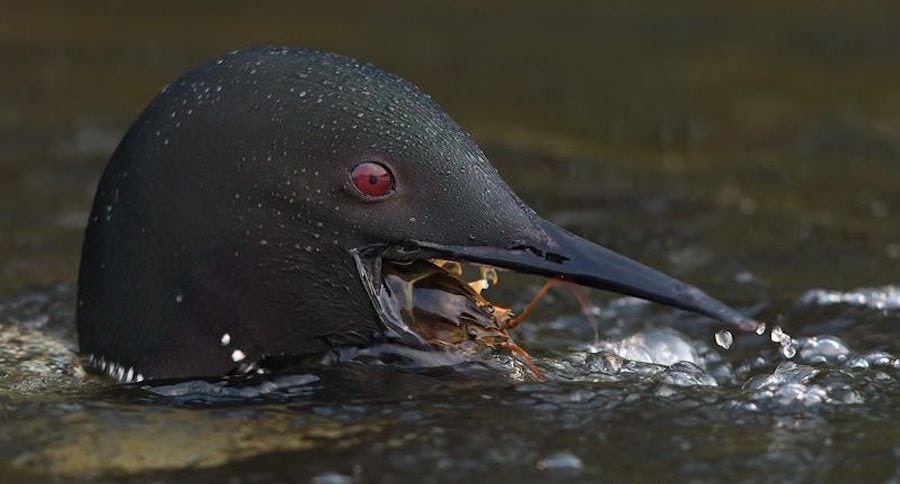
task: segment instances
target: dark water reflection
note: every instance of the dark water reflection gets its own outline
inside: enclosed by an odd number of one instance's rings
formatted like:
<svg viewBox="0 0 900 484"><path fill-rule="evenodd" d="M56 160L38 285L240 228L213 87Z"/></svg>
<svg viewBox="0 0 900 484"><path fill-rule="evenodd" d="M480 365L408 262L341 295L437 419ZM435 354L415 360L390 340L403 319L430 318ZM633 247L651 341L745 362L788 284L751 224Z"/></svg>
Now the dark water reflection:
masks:
<svg viewBox="0 0 900 484"><path fill-rule="evenodd" d="M305 481L340 482L341 475L369 481L580 479L586 481L900 481L899 309L900 249L900 70L900 8L887 1L846 5L764 2L749 6L696 1L622 3L402 2L323 6L226 2L123 4L47 2L6 5L0 18L0 49L5 59L0 94L0 481L13 482L53 475L119 481ZM714 344L715 324L695 316L592 292L600 340L566 291L555 291L516 335L550 378L542 384L518 380L503 370L479 366L413 371L367 364L312 365L280 379L143 388L110 387L106 380L84 375L74 357L73 286L83 224L100 171L130 121L159 89L192 65L239 46L276 43L336 50L373 61L421 85L481 141L506 179L538 212L570 229L700 286L748 313L785 328L801 348L791 364L764 338L738 334L726 353ZM506 274L492 296L521 308L540 281Z"/></svg>

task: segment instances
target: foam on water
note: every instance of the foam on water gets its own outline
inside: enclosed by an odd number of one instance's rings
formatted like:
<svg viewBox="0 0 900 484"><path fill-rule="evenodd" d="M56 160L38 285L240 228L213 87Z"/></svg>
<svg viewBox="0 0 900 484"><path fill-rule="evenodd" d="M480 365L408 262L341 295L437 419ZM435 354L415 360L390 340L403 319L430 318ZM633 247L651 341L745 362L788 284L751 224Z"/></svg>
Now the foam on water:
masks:
<svg viewBox="0 0 900 484"><path fill-rule="evenodd" d="M766 407L776 407L780 409L797 410L827 404L864 404L863 396L853 388L853 382L847 377L837 372L830 372L790 361L786 361L778 365L771 374L754 376L744 386L747 399L755 404L744 408L751 409L760 409Z"/></svg>
<svg viewBox="0 0 900 484"><path fill-rule="evenodd" d="M796 422L851 417L856 421L894 415L900 362L890 344L848 333L805 335L790 322L806 316L794 313L782 318L796 336L773 324L769 335L737 333L731 338L696 319L672 320L665 311L625 298L598 310L608 317L597 336L577 313L563 314L550 321L533 320L514 331L515 340L528 349L547 379L538 383L519 361L501 352L478 362L464 355L387 344L366 348L340 348L287 374L241 375L220 379L116 385L106 378L80 373L71 326L71 313L63 301L72 295L67 289L57 297L26 297L0 302L0 339L6 349L0 356L0 403L8 410L7 434L0 436L0 452L18 468L51 470L62 475L215 466L253 456L302 451L320 441L328 453L358 436L355 457L370 452L374 442L390 442L394 450L376 450L363 467L381 466L389 458L393 469L435 464L446 470L518 462L549 478L585 476L598 466L598 456L584 450L605 443L656 432L653 443L703 449L704 441L686 427L745 437L742 425L772 425L774 442L792 446ZM315 482L348 482L363 474L334 461L317 468ZM101 443L106 455L84 460L84 439ZM885 319L879 310L864 331L891 338L879 325ZM233 344L231 335L220 334L218 344ZM797 351L793 361L785 361L784 348ZM586 439L599 439L586 447L571 445Z"/></svg>
<svg viewBox="0 0 900 484"><path fill-rule="evenodd" d="M895 311L900 310L900 288L894 285L882 286L884 287L862 288L848 292L832 291L817 289L808 291L800 297L798 304L808 306L813 305L824 306L842 304L886 311Z"/></svg>
<svg viewBox="0 0 900 484"><path fill-rule="evenodd" d="M686 362L696 364L700 361L700 356L696 346L682 334L672 329L657 329L635 333L628 337L618 340L596 343L593 348L611 351L625 359L640 362L668 366L681 362Z"/></svg>
<svg viewBox="0 0 900 484"><path fill-rule="evenodd" d="M636 381L655 382L681 387L696 386L718 386L717 377L724 377L724 373L729 373L728 364L701 342L692 341L684 335L670 328L660 328L641 331L620 339L576 345L573 350L562 357L540 359L538 364L547 369L550 378L568 381L599 381L616 382Z"/></svg>

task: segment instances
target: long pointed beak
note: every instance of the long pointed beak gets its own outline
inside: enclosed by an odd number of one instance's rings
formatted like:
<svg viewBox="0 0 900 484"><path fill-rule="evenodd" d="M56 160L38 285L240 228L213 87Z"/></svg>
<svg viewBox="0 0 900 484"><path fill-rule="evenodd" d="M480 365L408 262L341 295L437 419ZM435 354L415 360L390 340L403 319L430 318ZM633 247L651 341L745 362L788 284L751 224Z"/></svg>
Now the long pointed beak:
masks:
<svg viewBox="0 0 900 484"><path fill-rule="evenodd" d="M568 281L582 285L624 294L699 313L735 326L744 331L757 331L758 323L708 295L699 289L675 279L635 261L575 235L547 221L539 219L538 224L550 241L502 248L485 246L447 246L421 241L414 242L418 247L440 257L490 265L520 272Z"/></svg>

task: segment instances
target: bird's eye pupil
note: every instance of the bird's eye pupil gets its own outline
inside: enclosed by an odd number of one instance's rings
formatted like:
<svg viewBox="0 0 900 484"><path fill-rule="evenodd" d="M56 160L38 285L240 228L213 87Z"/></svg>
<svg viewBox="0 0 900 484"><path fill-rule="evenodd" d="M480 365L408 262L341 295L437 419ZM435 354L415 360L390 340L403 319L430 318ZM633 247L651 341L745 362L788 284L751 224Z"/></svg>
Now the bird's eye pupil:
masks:
<svg viewBox="0 0 900 484"><path fill-rule="evenodd" d="M366 161L358 164L354 167L350 174L351 181L355 188L362 194L368 197L384 197L390 194L394 191L394 179L392 174L387 167L379 163L370 161Z"/></svg>

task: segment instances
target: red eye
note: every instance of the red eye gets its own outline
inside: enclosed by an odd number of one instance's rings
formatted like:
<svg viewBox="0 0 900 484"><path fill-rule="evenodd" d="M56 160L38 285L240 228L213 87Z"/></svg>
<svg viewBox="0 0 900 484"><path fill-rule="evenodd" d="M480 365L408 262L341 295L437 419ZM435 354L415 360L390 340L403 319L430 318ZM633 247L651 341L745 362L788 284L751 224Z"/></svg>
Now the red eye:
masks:
<svg viewBox="0 0 900 484"><path fill-rule="evenodd" d="M367 196L372 197L382 197L391 193L394 188L394 180L390 171L384 166L375 162L362 162L354 167L350 175L353 184L358 191Z"/></svg>

